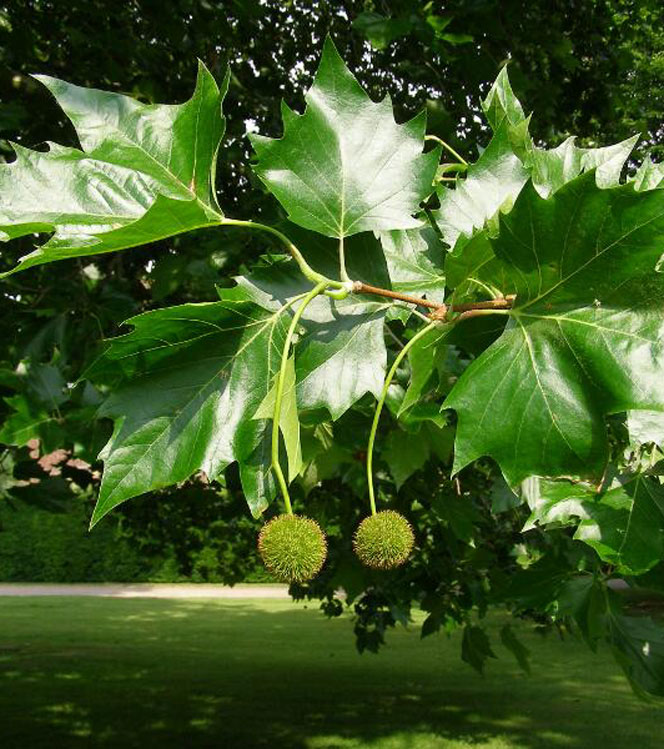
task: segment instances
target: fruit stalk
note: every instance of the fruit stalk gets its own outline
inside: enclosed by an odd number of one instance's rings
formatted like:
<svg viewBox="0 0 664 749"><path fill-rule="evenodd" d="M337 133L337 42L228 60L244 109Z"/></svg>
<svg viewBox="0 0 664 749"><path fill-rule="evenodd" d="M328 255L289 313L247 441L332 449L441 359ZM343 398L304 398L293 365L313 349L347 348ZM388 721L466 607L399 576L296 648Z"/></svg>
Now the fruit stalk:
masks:
<svg viewBox="0 0 664 749"><path fill-rule="evenodd" d="M384 405L389 387L400 364L403 359L414 345L417 342L436 326L438 322L434 321L417 332L406 344L403 349L399 352L386 377L380 397L377 404L372 424L368 443L366 463L369 497L372 515L376 515L377 512L376 507L372 467L373 461L373 453L377 429L382 409Z"/></svg>
<svg viewBox="0 0 664 749"><path fill-rule="evenodd" d="M284 386L289 355L292 339L303 313L310 302L316 297L325 291L329 285L329 281L325 279L308 292L294 314L284 342L279 373L277 378L272 428L271 459L271 467L279 484L287 514L293 515L291 502L287 484L279 460L279 432Z"/></svg>

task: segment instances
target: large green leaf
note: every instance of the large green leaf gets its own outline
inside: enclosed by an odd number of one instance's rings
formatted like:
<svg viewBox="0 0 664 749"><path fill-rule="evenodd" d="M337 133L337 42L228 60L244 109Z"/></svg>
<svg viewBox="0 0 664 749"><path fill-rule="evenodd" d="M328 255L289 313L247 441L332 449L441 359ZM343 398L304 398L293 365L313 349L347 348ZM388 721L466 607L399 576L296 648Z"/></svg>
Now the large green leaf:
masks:
<svg viewBox="0 0 664 749"><path fill-rule="evenodd" d="M440 151L423 154L425 118L421 115L402 125L396 124L389 97L377 103L373 102L344 64L332 42L328 37L313 86L306 95L307 109L300 116L283 104L284 136L278 140L255 134L250 137L258 158L255 169L262 180L284 207L293 222L327 236L341 239L363 231L415 228L422 223L412 216L417 212L420 201L430 193Z"/></svg>
<svg viewBox="0 0 664 749"><path fill-rule="evenodd" d="M455 459L455 471L484 454L498 461L508 481L513 485L529 475L601 477L608 458L608 440L604 415L631 409L663 409L664 343L664 277L654 273L664 242L664 194L658 190L637 193L631 185L599 190L591 172L567 184L546 201L530 185L524 189L511 213L501 219L499 237L489 240L497 260L496 284L509 277L518 296L504 332L463 374L444 405L457 411L459 419Z"/></svg>
<svg viewBox="0 0 664 749"><path fill-rule="evenodd" d="M21 259L16 267L4 275L55 260L107 252L146 243L189 230L219 223L222 217L214 193L214 172L217 150L226 125L221 109L229 78L220 89L202 62L199 66L196 89L191 99L182 105L145 105L127 96L78 87L53 78L39 76L75 126L83 151L51 144L47 152L33 151L15 144L16 160L0 167L0 239L6 240L34 233L54 232L47 242Z"/></svg>
<svg viewBox="0 0 664 749"><path fill-rule="evenodd" d="M121 502L148 491L185 480L199 470L214 480L228 464L236 460L266 471L270 460L264 461L269 420L253 418L268 394L278 369L288 318L283 311L268 312L237 292L229 292L219 303L191 304L149 312L128 321L135 329L125 336L112 340L106 353L92 368L89 376L105 379L118 386L100 410L100 415L114 419L115 429L101 456L106 466L94 517L93 524ZM258 513L266 507L249 490L264 492L267 480L264 473L257 479L245 467L246 489L253 512Z"/></svg>
<svg viewBox="0 0 664 749"><path fill-rule="evenodd" d="M440 208L432 213L447 243L454 249L455 263L446 266L447 275L458 276L458 263L475 271L475 281L482 279L477 273L478 252L484 249L481 268L493 255L479 244L466 248L467 241L477 229L481 229L498 211L508 212L529 178L541 197L548 197L570 181L586 171L596 170L597 184L601 187L617 186L624 165L639 136L635 136L615 145L603 148L578 148L572 136L555 149L540 148L533 141L528 131L530 118L526 118L522 106L514 94L507 73L507 69L503 67L482 106L494 133L491 140L476 162L468 167L466 179L455 184L454 189L441 185L438 189ZM637 185L652 186L656 183L655 168L639 177ZM460 278L451 286L457 288Z"/></svg>

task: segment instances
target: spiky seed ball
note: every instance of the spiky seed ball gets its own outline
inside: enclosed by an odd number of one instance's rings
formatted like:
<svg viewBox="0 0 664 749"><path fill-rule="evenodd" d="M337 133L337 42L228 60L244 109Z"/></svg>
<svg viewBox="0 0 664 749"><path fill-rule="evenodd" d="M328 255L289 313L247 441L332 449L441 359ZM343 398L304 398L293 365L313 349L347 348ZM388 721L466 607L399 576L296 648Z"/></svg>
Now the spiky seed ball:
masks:
<svg viewBox="0 0 664 749"><path fill-rule="evenodd" d="M258 536L258 548L266 568L279 579L285 582L302 582L312 579L321 570L327 555L327 545L325 535L316 521L307 517L289 514L284 514L275 517L263 526Z"/></svg>
<svg viewBox="0 0 664 749"><path fill-rule="evenodd" d="M413 549L414 541L414 535L411 525L404 516L394 510L385 510L365 518L360 524L355 532L353 545L355 552L359 558L366 566L383 570L396 568L405 562Z"/></svg>

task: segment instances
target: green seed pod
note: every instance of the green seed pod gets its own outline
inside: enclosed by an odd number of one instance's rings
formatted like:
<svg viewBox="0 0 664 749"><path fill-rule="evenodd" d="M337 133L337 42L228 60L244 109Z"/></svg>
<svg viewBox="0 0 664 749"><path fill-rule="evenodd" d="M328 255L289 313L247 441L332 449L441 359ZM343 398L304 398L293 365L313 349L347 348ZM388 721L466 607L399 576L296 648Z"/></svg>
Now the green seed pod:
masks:
<svg viewBox="0 0 664 749"><path fill-rule="evenodd" d="M360 524L355 532L353 545L355 552L364 565L369 567L383 570L396 568L405 562L413 549L414 541L414 535L411 525L404 516L394 510L385 510L365 518Z"/></svg>
<svg viewBox="0 0 664 749"><path fill-rule="evenodd" d="M312 579L321 570L327 555L327 545L325 535L316 521L307 517L288 514L284 514L275 517L263 526L258 536L258 548L266 568L279 579L285 582L302 582Z"/></svg>

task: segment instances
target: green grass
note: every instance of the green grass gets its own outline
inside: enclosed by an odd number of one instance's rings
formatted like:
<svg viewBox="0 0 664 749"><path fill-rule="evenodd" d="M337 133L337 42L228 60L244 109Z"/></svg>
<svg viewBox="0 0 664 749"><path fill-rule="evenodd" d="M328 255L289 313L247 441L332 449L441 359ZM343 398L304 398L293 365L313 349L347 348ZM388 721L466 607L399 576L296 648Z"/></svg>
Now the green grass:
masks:
<svg viewBox="0 0 664 749"><path fill-rule="evenodd" d="M518 632L533 653L533 677L522 675L508 653L495 644L496 655L483 679L459 661L459 637L435 636L420 642L417 629L390 632L388 646L380 655L357 655L348 619L326 620L317 610L285 601L181 601L72 598L7 598L0 600L0 745L5 749L32 749L36 747L229 747L243 749L251 747L413 749L576 747L648 749L661 746L662 707L637 701L608 654L593 656L583 645L533 634L527 625L518 625Z"/></svg>

